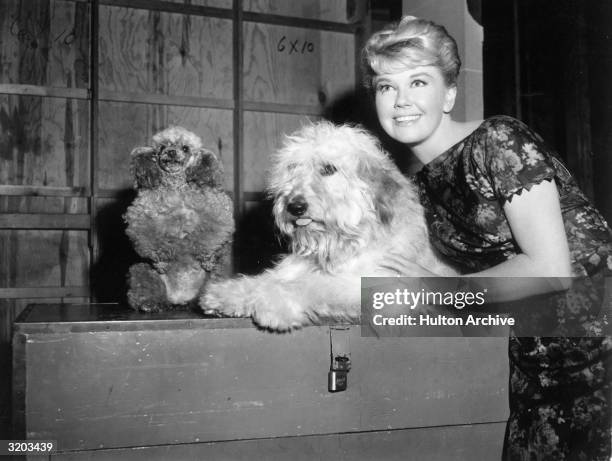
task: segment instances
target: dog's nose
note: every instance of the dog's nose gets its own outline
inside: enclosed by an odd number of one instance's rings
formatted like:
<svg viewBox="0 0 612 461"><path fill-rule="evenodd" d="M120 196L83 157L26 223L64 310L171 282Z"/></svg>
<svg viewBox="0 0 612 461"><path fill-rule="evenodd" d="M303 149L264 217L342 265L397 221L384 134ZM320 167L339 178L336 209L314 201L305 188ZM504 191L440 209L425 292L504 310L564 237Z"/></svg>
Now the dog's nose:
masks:
<svg viewBox="0 0 612 461"><path fill-rule="evenodd" d="M288 203L287 208L288 212L297 217L301 216L308 210L308 205L302 196L298 196L292 200Z"/></svg>
<svg viewBox="0 0 612 461"><path fill-rule="evenodd" d="M167 149L164 151L164 155L172 159L176 158L177 157L177 153L176 149Z"/></svg>

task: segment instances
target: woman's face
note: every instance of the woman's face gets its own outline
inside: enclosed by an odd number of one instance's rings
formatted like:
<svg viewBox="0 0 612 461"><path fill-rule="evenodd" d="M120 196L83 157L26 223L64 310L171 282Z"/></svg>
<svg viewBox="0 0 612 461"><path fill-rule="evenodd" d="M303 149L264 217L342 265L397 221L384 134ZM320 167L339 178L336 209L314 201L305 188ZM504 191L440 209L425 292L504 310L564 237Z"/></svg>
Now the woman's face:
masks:
<svg viewBox="0 0 612 461"><path fill-rule="evenodd" d="M375 77L374 82L377 115L382 126L386 133L396 140L414 147L423 143L435 136L445 113L449 113L455 103L456 87L447 87L440 69L434 66L418 66L399 72L381 74Z"/></svg>

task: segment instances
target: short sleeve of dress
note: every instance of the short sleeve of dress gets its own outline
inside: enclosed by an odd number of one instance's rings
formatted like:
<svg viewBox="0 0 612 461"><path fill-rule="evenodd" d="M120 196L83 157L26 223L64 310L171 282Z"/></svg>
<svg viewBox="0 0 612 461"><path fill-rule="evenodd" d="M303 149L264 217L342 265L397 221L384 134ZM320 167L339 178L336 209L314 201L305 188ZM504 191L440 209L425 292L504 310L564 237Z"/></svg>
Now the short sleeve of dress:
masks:
<svg viewBox="0 0 612 461"><path fill-rule="evenodd" d="M555 180L556 173L552 152L547 148L543 140L523 123L510 117L500 116L487 120L489 124L480 158L483 164L479 166L480 171L488 176L488 182L492 186L494 194L502 205L507 201L511 201L514 196L530 189L544 180Z"/></svg>

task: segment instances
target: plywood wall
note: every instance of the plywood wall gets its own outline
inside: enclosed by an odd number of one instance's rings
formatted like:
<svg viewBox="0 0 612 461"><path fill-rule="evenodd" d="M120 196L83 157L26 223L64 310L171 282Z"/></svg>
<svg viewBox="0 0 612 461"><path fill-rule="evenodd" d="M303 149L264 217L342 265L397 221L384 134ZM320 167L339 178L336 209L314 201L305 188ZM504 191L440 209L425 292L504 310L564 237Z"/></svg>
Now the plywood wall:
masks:
<svg viewBox="0 0 612 461"><path fill-rule="evenodd" d="M0 296L0 341L7 341L12 320L33 297L67 294L61 287L80 287L88 285L89 255L89 236L86 230L67 229L65 225L51 230L49 218L59 215L80 215L88 212L88 201L69 191L88 188L90 158L89 141L90 125L88 101L69 95L85 95L89 82L89 27L90 7L87 3L56 0L29 2L9 0L0 2L0 83L5 89L0 96L0 187L9 189L9 194L0 193L0 220L3 228L0 232L0 289L4 296ZM37 96L39 88L54 88L56 97ZM29 190L40 196L18 195L20 190Z"/></svg>
<svg viewBox="0 0 612 461"><path fill-rule="evenodd" d="M250 271L264 266L271 253L269 246L271 227L258 224L267 208L263 200L270 154L280 146L283 136L307 122L319 119L330 105L355 89L356 48L365 23L365 1L333 0L302 0L289 2L273 0L173 0L168 2L55 0L0 1L0 320L5 324L0 341L7 341L12 319L27 303L37 299L72 302L90 298L107 301L122 300L126 268L137 258L124 234L122 215L134 196L129 169L129 153L134 147L148 144L153 134L170 125L181 125L199 134L207 147L217 153L224 165L226 190L235 198L238 225L236 259L250 262ZM250 254L263 249L266 257Z"/></svg>

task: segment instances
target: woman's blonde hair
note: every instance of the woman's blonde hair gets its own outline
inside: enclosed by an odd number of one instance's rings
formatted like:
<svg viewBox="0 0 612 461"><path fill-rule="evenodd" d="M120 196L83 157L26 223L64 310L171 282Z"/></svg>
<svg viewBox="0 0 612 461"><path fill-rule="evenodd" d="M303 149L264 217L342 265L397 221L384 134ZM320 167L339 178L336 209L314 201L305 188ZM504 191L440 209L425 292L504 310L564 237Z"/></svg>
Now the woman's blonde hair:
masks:
<svg viewBox="0 0 612 461"><path fill-rule="evenodd" d="M461 64L455 40L448 33L444 27L433 22L412 16L404 16L400 22L391 24L382 30L375 33L370 37L363 49L362 60L364 75L364 84L368 89L373 89L373 80L376 75L401 71L411 67L429 65L436 66L442 71L447 87L456 85Z"/></svg>

